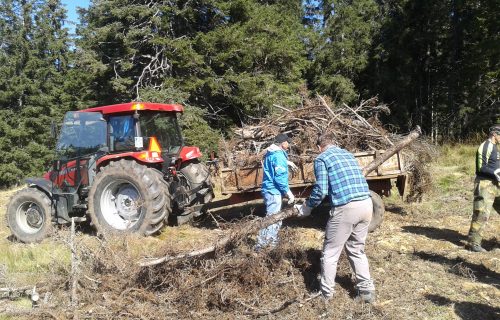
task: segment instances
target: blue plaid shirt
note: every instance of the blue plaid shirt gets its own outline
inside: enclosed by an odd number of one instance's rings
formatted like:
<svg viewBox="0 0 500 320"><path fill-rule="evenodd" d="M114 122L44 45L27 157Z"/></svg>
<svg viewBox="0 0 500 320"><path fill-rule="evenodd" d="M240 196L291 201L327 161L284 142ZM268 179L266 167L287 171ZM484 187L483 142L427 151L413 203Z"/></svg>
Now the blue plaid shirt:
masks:
<svg viewBox="0 0 500 320"><path fill-rule="evenodd" d="M308 206L313 208L319 205L326 196L330 195L330 202L333 207L344 205L354 200L363 200L369 198L370 194L367 182L357 161L353 155L345 150L334 146L330 146L314 160L314 166L316 182L307 203Z"/></svg>

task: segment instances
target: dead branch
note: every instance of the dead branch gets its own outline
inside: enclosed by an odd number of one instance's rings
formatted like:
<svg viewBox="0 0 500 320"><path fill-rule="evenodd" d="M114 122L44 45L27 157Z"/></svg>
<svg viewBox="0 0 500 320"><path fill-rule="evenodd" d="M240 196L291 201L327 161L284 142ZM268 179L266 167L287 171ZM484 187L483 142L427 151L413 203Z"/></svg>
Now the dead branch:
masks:
<svg viewBox="0 0 500 320"><path fill-rule="evenodd" d="M216 241L216 243L212 245L199 250L194 251L174 256L165 256L160 258L144 259L138 264L143 267L160 264L166 262L198 257L214 252L219 248L225 248L228 244L244 238L248 235L255 233L264 228L284 219L297 215L296 211L292 206L276 214L260 219L253 220L245 223L240 227L238 231L233 232L228 235L223 237Z"/></svg>
<svg viewBox="0 0 500 320"><path fill-rule="evenodd" d="M74 218L72 218L71 223L70 245L71 257L71 305L75 307L78 303L77 295L78 279L78 261L76 249L75 244L75 225Z"/></svg>
<svg viewBox="0 0 500 320"><path fill-rule="evenodd" d="M33 288L29 286L22 286L24 287L14 288L7 288L9 287L0 288L0 299L17 299L15 298L30 296Z"/></svg>
<svg viewBox="0 0 500 320"><path fill-rule="evenodd" d="M245 315L250 315L259 317L277 313L285 309L291 305L295 303L298 303L303 304L316 298L320 296L322 294L319 292L314 294L308 298L304 299L300 299L297 297L293 299L289 300L285 302L280 306L273 309L264 311L261 310L257 310L253 312L245 312Z"/></svg>
<svg viewBox="0 0 500 320"><path fill-rule="evenodd" d="M405 147L421 135L421 129L418 125L409 135L392 147L386 150L381 156L377 158L369 164L363 169L363 173L365 176L374 170L393 155L397 152Z"/></svg>

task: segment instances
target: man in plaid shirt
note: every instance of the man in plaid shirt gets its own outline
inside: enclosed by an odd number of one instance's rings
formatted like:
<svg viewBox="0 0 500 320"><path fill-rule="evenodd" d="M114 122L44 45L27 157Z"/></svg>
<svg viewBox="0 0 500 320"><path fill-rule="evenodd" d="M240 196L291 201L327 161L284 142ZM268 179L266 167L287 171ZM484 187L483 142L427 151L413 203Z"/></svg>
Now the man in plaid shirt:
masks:
<svg viewBox="0 0 500 320"><path fill-rule="evenodd" d="M373 211L373 207L367 182L355 157L349 152L334 145L331 137L323 135L318 138L317 144L321 153L314 161L314 166L316 181L310 196L301 206L295 205L301 216L308 216L313 208L317 206L328 196L332 207L326 228L321 263L322 268L321 277L321 291L324 298L328 299L333 297L337 264L341 253L344 246L348 258L356 276L358 294L357 298L361 301L370 303L374 301L375 295L375 288L369 272L369 263L364 251L367 234Z"/></svg>

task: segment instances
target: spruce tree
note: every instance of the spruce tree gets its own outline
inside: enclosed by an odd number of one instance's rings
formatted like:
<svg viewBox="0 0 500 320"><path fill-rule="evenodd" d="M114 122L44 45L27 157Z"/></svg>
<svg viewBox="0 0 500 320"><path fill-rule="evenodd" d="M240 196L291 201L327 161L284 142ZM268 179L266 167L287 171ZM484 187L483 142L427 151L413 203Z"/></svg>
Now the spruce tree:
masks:
<svg viewBox="0 0 500 320"><path fill-rule="evenodd" d="M2 137L0 141L0 151L3 155L0 161L0 187L18 183L22 178L41 174L51 158L50 122L54 118L60 118L63 112L69 108L69 99L63 89L69 62L69 40L67 31L64 27L65 12L59 0L36 1L30 0L6 0L0 6L0 36L1 42L0 53L0 132Z"/></svg>
<svg viewBox="0 0 500 320"><path fill-rule="evenodd" d="M312 88L323 94L329 95L337 102L352 102L359 98L360 93L356 83L361 73L368 65L373 38L377 35L380 27L379 18L379 8L375 0L342 0L336 1L324 0L320 2L323 14L323 25L320 30L321 36L318 46L313 50L314 62L308 76Z"/></svg>
<svg viewBox="0 0 500 320"><path fill-rule="evenodd" d="M176 2L161 0L149 1L146 5L122 0L99 0L92 3L91 7L83 12L83 23L77 32L82 36L78 46L84 59L79 59L81 68L94 71L94 78L88 82L87 91L95 93L94 99L100 104L104 104L135 100L150 100L182 103L202 110L192 114L205 119L197 119L205 127L207 123L226 129L228 123L239 123L248 121L248 116L264 115L272 111L274 104L292 104L298 102L297 88L303 83L302 75L306 62L303 40L302 10L300 1L270 1L240 0L236 1L204 0L185 2Z"/></svg>

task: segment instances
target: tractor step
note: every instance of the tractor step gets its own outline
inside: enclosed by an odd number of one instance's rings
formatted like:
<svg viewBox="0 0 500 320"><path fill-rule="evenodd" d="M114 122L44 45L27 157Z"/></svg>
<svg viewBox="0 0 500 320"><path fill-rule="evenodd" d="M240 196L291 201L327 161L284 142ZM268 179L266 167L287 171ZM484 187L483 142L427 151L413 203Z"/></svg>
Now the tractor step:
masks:
<svg viewBox="0 0 500 320"><path fill-rule="evenodd" d="M82 222L87 221L87 218L85 217L73 217L74 221L77 222Z"/></svg>
<svg viewBox="0 0 500 320"><path fill-rule="evenodd" d="M75 210L87 210L88 206L87 208L87 204L76 204L78 205L74 205L72 208Z"/></svg>

